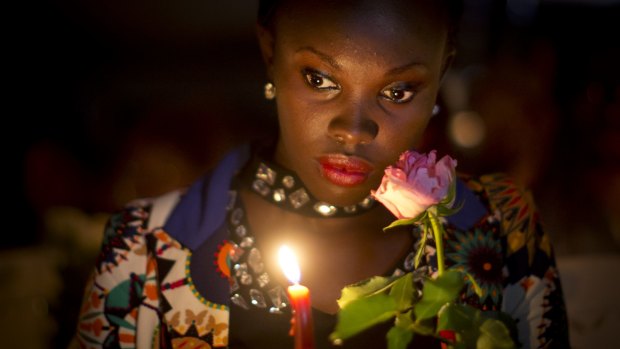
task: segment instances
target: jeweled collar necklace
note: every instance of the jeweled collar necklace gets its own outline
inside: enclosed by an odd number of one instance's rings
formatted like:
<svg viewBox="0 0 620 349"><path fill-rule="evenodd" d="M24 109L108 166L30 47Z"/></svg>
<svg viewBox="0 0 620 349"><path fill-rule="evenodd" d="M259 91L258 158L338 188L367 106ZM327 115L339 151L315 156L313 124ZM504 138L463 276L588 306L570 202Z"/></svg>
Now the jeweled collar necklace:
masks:
<svg viewBox="0 0 620 349"><path fill-rule="evenodd" d="M292 171L262 157L259 153L255 151L242 177L242 182L247 185L262 198L284 209L307 216L316 217L348 217L358 215L366 212L374 206L375 200L369 195L359 203L347 206L337 206L317 199L307 190L299 177Z"/></svg>

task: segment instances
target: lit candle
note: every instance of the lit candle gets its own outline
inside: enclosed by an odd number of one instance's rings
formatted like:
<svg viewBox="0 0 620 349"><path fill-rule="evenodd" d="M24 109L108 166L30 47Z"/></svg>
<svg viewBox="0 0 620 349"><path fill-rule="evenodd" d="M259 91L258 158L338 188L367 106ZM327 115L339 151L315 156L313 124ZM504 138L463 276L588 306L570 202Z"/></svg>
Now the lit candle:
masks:
<svg viewBox="0 0 620 349"><path fill-rule="evenodd" d="M282 246L279 251L279 261L280 265L283 270L285 275L293 284L287 288L288 296L293 310L293 314L291 334L295 336L295 349L314 349L314 339L311 306L309 288L299 284L300 278L300 270L295 255L291 249L286 246Z"/></svg>

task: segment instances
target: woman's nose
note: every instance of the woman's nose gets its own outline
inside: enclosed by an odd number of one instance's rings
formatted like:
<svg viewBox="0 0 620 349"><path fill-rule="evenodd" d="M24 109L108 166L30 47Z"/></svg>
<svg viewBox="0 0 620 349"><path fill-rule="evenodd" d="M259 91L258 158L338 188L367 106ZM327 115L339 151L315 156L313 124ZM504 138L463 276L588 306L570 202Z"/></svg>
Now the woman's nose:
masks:
<svg viewBox="0 0 620 349"><path fill-rule="evenodd" d="M368 144L374 140L378 133L379 129L378 125L371 116L371 111L362 103L352 103L351 105L336 116L331 120L328 129L329 135L338 143L349 146L363 145Z"/></svg>

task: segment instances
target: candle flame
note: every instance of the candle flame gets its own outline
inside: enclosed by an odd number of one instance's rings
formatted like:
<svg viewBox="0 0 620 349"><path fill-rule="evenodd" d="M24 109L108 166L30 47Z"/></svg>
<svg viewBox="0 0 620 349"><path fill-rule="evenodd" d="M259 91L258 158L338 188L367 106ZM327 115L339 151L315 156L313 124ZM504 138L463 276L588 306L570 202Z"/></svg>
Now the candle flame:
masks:
<svg viewBox="0 0 620 349"><path fill-rule="evenodd" d="M283 244L279 251L279 263L286 277L294 284L298 284L300 280L300 269L298 264L297 259L293 251L287 246Z"/></svg>

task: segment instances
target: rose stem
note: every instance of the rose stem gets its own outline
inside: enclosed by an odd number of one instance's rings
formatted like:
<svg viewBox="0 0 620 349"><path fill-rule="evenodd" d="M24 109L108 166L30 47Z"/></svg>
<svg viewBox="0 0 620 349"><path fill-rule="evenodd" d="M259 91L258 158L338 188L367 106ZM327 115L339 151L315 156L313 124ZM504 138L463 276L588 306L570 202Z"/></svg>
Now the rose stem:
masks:
<svg viewBox="0 0 620 349"><path fill-rule="evenodd" d="M429 217L432 227L436 245L436 251L438 271L438 276L442 276L444 269L443 232L443 230L438 221L437 217L431 208L428 212Z"/></svg>

